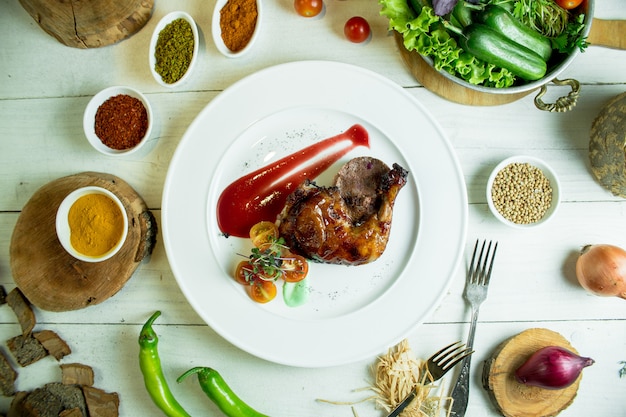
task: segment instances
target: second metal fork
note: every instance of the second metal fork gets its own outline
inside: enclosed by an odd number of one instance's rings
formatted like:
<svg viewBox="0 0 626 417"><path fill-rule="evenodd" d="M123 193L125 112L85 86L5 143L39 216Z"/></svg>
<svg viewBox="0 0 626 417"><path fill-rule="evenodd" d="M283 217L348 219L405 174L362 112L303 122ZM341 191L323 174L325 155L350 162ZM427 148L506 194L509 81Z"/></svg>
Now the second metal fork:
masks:
<svg viewBox="0 0 626 417"><path fill-rule="evenodd" d="M486 242L484 240L477 259L476 258L479 247L479 242L477 239L474 249L466 281L464 292L464 298L470 303L472 312L468 339L466 344L468 348L472 349L478 316L480 306L487 297L489 283L498 244L496 241L492 248L492 242L490 241L485 251ZM453 402L451 409L451 416L459 417L463 417L466 411L469 394L469 373L471 361L471 357L467 356L463 361L458 379L454 387L451 395Z"/></svg>
<svg viewBox="0 0 626 417"><path fill-rule="evenodd" d="M426 367L430 375L429 383L440 379L457 364L472 354L473 350L467 347L459 341L445 347L434 354L426 361ZM401 403L397 405L395 409L387 417L394 417L399 416L402 411L411 403L417 394L414 388Z"/></svg>

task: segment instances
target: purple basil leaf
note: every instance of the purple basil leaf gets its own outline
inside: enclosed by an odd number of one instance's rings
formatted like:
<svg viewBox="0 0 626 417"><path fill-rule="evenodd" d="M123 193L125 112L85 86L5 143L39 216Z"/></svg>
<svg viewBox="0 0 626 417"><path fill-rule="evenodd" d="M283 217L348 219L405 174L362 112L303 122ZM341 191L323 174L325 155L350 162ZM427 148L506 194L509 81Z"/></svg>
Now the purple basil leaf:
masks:
<svg viewBox="0 0 626 417"><path fill-rule="evenodd" d="M459 0L432 0L433 7L435 15L440 16L444 16L452 11Z"/></svg>

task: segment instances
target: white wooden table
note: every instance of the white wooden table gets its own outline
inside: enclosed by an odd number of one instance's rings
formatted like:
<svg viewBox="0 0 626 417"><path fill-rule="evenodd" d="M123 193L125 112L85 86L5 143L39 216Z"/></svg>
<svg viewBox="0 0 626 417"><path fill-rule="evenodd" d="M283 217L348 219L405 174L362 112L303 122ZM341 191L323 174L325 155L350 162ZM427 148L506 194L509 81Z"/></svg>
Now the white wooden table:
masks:
<svg viewBox="0 0 626 417"><path fill-rule="evenodd" d="M511 104L495 107L470 107L446 101L417 84L403 64L376 2L327 0L325 17L308 21L294 14L290 0L265 2L264 30L253 52L241 59L231 61L218 54L210 37L210 17L214 2L190 0L156 2L153 18L141 32L117 45L89 50L70 49L44 33L16 1L0 0L0 153L0 282L8 291L14 287L9 258L10 236L22 208L37 188L59 177L87 170L108 172L124 178L140 193L160 221L162 189L170 158L191 121L220 91L245 76L275 64L306 59L336 60L368 68L397 82L426 106L443 128L457 152L467 184L469 203L468 252L477 238L497 239L500 245L490 296L482 308L477 332L468 417L498 416L480 385L479 365L501 341L527 328L544 327L562 333L582 354L595 358L596 364L585 370L577 398L562 416L622 416L626 411L626 378L619 379L620 361L626 360L626 302L620 299L595 297L585 292L575 281L574 264L579 247L588 243L612 243L626 248L626 202L603 189L591 176L587 154L590 124L604 102L626 90L626 53L591 46L561 76L575 78L583 83L579 104L569 113L552 114L536 110L532 94ZM318 369L291 368L261 360L229 344L201 320L184 298L169 267L161 239L149 261L142 264L128 284L116 296L101 304L73 312L53 313L36 309L38 328L56 330L74 350L64 361L87 363L95 368L97 387L120 393L122 416L155 416L160 414L147 395L137 363L137 337L142 324L156 308L164 312L157 324L164 369L177 396L193 415L221 415L199 390L174 384L175 377L192 366L210 364L219 370L244 400L272 416L351 416L351 408L316 402L320 398L342 401L358 400L367 394L351 391L368 385L369 369L377 357L344 366ZM557 217L544 227L527 231L512 230L499 223L488 211L484 189L490 170L503 158L521 153L538 156L551 164L561 178L563 200ZM82 134L82 113L92 94L109 85L131 85L147 94L155 110L157 124L149 153L121 159L105 158L92 149ZM172 92L160 87L149 74L147 48L153 28L161 17L172 10L187 10L196 20L202 32L201 57L191 81ZM461 267L437 311L407 337L417 356L425 357L447 343L467 337L469 310L462 297L465 274ZM48 358L19 371L18 390L29 390L60 378L57 361ZM343 22L356 13L366 17L373 28L373 39L365 45L350 44L342 37ZM626 10L621 0L596 1L596 18L626 19ZM9 306L0 307L0 340L19 334L19 326ZM361 417L384 415L369 402L355 407ZM0 412L6 412L10 399L0 401Z"/></svg>

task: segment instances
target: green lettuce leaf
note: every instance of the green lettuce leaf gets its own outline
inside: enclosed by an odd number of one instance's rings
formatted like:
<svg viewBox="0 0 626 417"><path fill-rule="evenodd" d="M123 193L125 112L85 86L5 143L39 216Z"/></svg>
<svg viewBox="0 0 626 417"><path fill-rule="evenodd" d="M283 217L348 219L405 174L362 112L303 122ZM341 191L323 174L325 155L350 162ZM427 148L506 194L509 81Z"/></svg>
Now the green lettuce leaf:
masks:
<svg viewBox="0 0 626 417"><path fill-rule="evenodd" d="M436 16L432 7L424 6L418 14L408 5L407 0L378 0L381 7L380 15L389 18L389 29L394 30L402 35L404 47L410 51L416 51L422 55L432 59L434 68L439 71L445 71L462 79L472 84L500 88L512 86L515 81L515 76L507 70L495 67L480 60L468 54L462 50L450 32L446 29L441 17Z"/></svg>

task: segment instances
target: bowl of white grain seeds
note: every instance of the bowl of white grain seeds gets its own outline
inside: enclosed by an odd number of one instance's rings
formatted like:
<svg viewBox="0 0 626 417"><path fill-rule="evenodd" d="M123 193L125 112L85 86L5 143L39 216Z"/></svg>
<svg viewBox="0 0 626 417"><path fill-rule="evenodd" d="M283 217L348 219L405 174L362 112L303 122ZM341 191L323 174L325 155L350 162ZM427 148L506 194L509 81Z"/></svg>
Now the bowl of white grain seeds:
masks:
<svg viewBox="0 0 626 417"><path fill-rule="evenodd" d="M554 216L559 205L560 199L560 185L556 174L548 164L537 158L529 156L515 156L506 159L497 165L492 172L487 183L487 201L490 209L494 216L503 223L509 226L522 229L534 227L545 223Z"/></svg>

